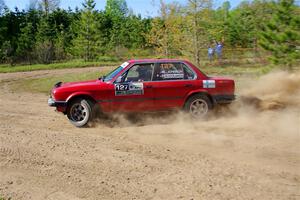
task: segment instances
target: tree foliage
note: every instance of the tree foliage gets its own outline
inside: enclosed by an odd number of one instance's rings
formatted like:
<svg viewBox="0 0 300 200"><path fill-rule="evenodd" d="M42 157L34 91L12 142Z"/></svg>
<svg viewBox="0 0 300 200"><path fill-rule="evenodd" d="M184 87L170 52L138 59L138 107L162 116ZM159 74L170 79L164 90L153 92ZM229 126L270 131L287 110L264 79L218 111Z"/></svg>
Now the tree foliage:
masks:
<svg viewBox="0 0 300 200"><path fill-rule="evenodd" d="M20 35L18 38L18 44L17 48L16 53L18 57L22 57L27 61L30 63L32 62L32 52L34 48L35 40L33 32L34 30L33 24L30 22L28 23L26 23L20 30Z"/></svg>
<svg viewBox="0 0 300 200"><path fill-rule="evenodd" d="M100 32L98 28L97 18L97 14L95 11L95 4L94 0L85 0L85 2L83 5L84 9L81 13L80 19L76 22L78 26L77 30L78 34L76 38L75 38L73 42L74 46L74 50L73 48L74 53L81 57L82 57L87 61L89 61L93 59L101 52L100 50L101 40L100 36Z"/></svg>
<svg viewBox="0 0 300 200"><path fill-rule="evenodd" d="M187 9L187 21L189 24L188 29L188 33L190 33L190 44L192 45L193 49L192 49L194 57L195 62L199 65L200 63L200 49L201 47L205 47L208 41L207 40L209 36L207 35L208 31L207 32L208 29L207 25L209 25L210 12L212 5L212 1L210 0L189 0L189 2L186 9Z"/></svg>
<svg viewBox="0 0 300 200"><path fill-rule="evenodd" d="M48 13L51 12L57 9L60 3L60 0L38 0L37 4L38 4L39 7L45 14L46 15L50 14Z"/></svg>
<svg viewBox="0 0 300 200"><path fill-rule="evenodd" d="M127 15L129 10L127 6L127 4L125 0L107 0L106 7L105 6L105 11L108 15L116 17L123 17Z"/></svg>
<svg viewBox="0 0 300 200"><path fill-rule="evenodd" d="M193 60L197 64L206 57L206 53L208 46L214 47L216 41L222 41L225 48L262 48L271 53L273 62L292 66L299 58L299 6L291 0L263 0L245 1L233 9L227 0L218 8L214 7L213 0L188 0L181 4L164 0L160 0L159 16L149 17L144 17L135 14L129 9L125 0L107 0L104 10L95 10L95 0L84 0L82 9L59 9L60 0L28 0L29 6L27 10L10 10L4 5L4 0L0 0L0 62L13 64L18 62L35 63L49 63L67 59L80 58L87 60L96 60L106 56L127 59L132 56L183 57Z"/></svg>
<svg viewBox="0 0 300 200"><path fill-rule="evenodd" d="M271 60L275 63L284 65L291 66L300 59L300 49L299 51L300 43L300 16L299 10L297 10L293 0L280 0L278 4L273 4L274 8L274 14L271 19L263 28L261 35L260 45L266 50L271 52L272 54Z"/></svg>
<svg viewBox="0 0 300 200"><path fill-rule="evenodd" d="M183 22L180 16L181 8L177 3L169 4L165 4L162 0L161 3L160 16L153 19L151 24L152 28L148 36L148 41L151 46L155 48L156 52L166 57L169 57L175 55L181 54L182 47L184 42L184 38L180 31L182 30Z"/></svg>

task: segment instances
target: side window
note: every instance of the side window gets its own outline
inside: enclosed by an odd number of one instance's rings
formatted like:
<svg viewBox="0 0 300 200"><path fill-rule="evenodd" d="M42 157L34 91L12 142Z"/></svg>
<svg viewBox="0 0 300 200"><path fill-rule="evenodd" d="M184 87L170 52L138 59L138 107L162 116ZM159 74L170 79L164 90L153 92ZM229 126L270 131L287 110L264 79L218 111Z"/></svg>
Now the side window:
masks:
<svg viewBox="0 0 300 200"><path fill-rule="evenodd" d="M182 80L185 78L185 74L184 69L181 63L161 63L156 66L154 74L154 80L158 81L163 80Z"/></svg>
<svg viewBox="0 0 300 200"><path fill-rule="evenodd" d="M151 64L147 63L148 64L139 64L135 65L128 70L126 75L124 77L124 82L137 82L150 81L152 80L152 76L153 72L154 64L150 63Z"/></svg>
<svg viewBox="0 0 300 200"><path fill-rule="evenodd" d="M184 72L184 79L191 80L195 79L196 75L195 74L189 67L184 64L182 64Z"/></svg>

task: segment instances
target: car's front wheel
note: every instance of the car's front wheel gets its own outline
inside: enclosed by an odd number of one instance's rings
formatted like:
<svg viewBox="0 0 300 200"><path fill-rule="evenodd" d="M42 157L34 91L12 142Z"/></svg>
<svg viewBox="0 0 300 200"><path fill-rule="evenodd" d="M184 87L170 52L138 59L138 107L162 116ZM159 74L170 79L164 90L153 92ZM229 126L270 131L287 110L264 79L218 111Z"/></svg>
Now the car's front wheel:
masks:
<svg viewBox="0 0 300 200"><path fill-rule="evenodd" d="M202 118L206 117L209 113L209 112L213 107L212 103L208 97L207 95L201 94L197 94L189 98L185 104L184 109L186 111L194 118Z"/></svg>
<svg viewBox="0 0 300 200"><path fill-rule="evenodd" d="M67 116L70 122L77 127L82 127L87 126L90 121L92 120L93 116L93 103L90 101L86 99L79 98L72 101L69 105L67 111Z"/></svg>

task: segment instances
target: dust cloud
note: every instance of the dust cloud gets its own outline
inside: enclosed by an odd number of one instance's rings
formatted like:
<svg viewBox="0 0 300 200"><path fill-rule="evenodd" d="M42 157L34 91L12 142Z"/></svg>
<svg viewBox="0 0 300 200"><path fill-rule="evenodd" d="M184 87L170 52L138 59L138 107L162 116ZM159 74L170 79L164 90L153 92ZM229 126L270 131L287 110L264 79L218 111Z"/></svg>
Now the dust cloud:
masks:
<svg viewBox="0 0 300 200"><path fill-rule="evenodd" d="M252 102L247 102L247 98L250 99L255 99L255 103L256 107L262 110L267 110L288 107L292 107L299 108L300 104L300 72L295 73L281 72L274 72L261 77L257 80L253 80L250 85L245 88L241 88L241 94L245 98L241 100L246 100L245 104Z"/></svg>
<svg viewBox="0 0 300 200"><path fill-rule="evenodd" d="M192 120L186 113L180 112L151 115L134 116L134 117L115 116L115 123L112 127L112 130L116 131L116 127L137 143L163 146L170 149L180 149L187 152L204 154L223 160L229 160L246 164L273 166L274 170L280 170L284 168L294 171L300 162L299 156L300 130L300 72L294 73L284 72L280 71L271 73L257 78L250 79L241 78L242 82L237 81L237 100L233 103L227 106L218 107L213 114L206 119L200 120Z"/></svg>

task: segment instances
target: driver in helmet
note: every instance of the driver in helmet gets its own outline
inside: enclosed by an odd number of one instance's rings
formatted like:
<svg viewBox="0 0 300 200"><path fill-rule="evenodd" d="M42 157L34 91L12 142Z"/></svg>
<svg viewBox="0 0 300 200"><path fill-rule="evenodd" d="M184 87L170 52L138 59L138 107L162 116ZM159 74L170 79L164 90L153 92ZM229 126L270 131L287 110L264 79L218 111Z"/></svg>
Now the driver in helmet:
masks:
<svg viewBox="0 0 300 200"><path fill-rule="evenodd" d="M151 68L147 65L142 65L137 68L138 75L139 73L138 80L139 82L146 81L150 81L151 79L152 74L151 72Z"/></svg>

